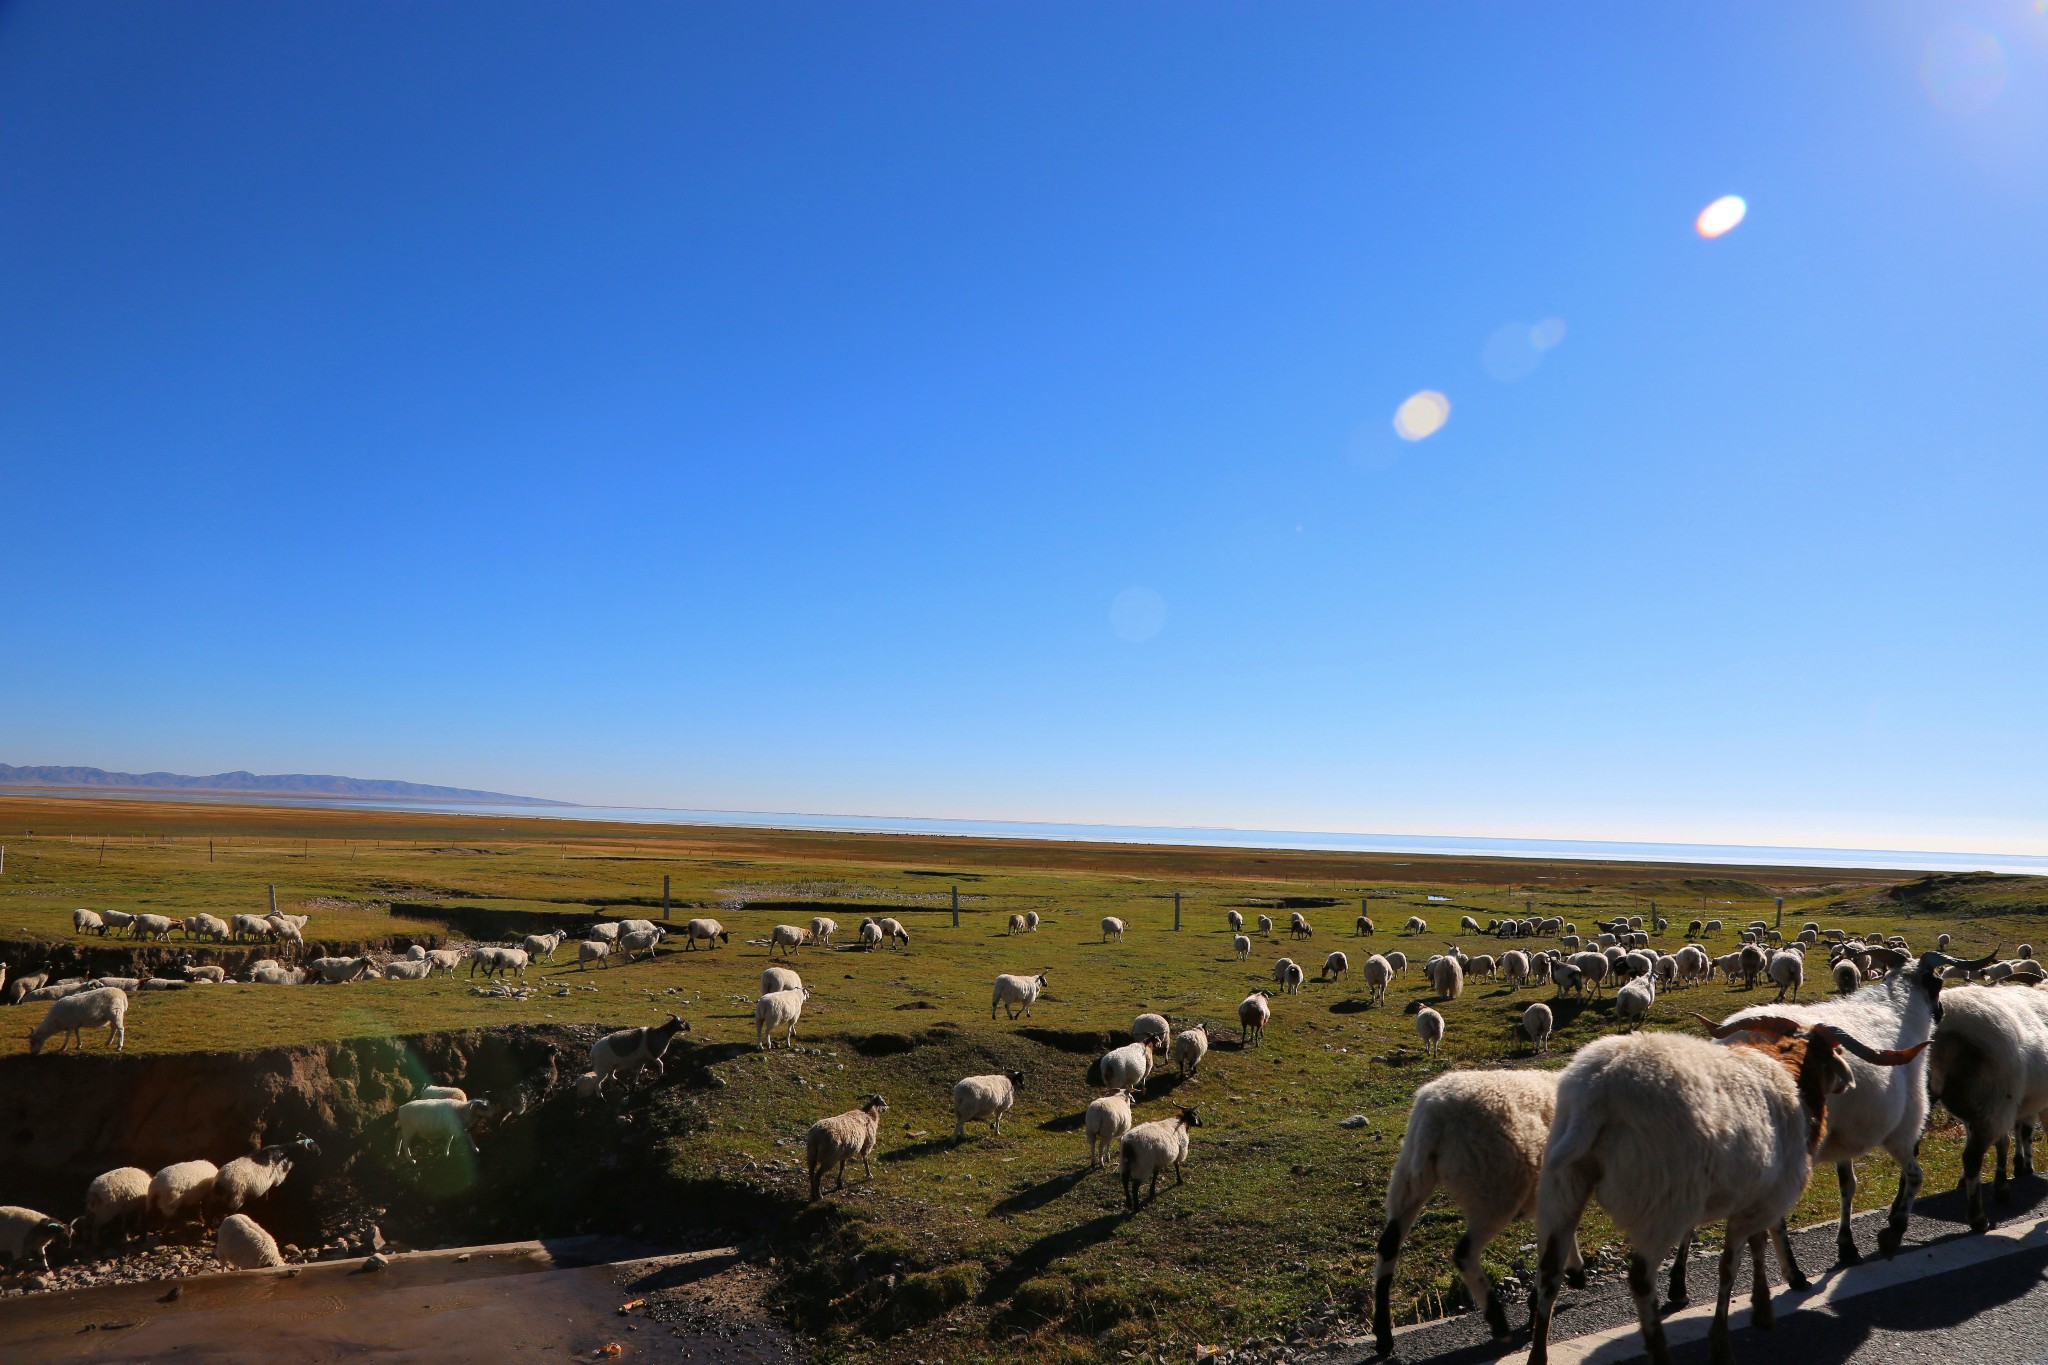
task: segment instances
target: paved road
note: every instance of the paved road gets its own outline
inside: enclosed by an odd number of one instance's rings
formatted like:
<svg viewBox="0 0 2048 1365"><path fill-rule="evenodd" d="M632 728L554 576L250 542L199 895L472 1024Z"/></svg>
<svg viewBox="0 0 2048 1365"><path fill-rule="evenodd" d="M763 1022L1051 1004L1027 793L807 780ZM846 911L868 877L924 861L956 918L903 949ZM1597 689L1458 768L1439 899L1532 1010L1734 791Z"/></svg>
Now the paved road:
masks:
<svg viewBox="0 0 2048 1365"><path fill-rule="evenodd" d="M1794 1234L1795 1253L1816 1287L1804 1296L1777 1291L1777 1327L1768 1333L1748 1327L1746 1311L1734 1315L1734 1349L1738 1362L1796 1362L1800 1365L1927 1365L1933 1360L2010 1365L2048 1365L2048 1184L2034 1180L2017 1189L2015 1201L1992 1209L2000 1224L1988 1238L1967 1233L1960 1194L1949 1193L1921 1199L1905 1247L1892 1263L1874 1258L1881 1213L1857 1219L1857 1242L1871 1260L1864 1267L1836 1272L1834 1224ZM1581 1291L1566 1291L1554 1321L1552 1358L1556 1365L1606 1365L1642 1358L1633 1306L1618 1275L1608 1275ZM1526 1307L1510 1310L1518 1334L1507 1342L1492 1342L1475 1313L1396 1332L1396 1358L1417 1365L1518 1365L1527 1358ZM1706 1365L1705 1329L1714 1298L1717 1255L1695 1255L1688 1278L1693 1308L1668 1322L1676 1365ZM1369 1339L1325 1346L1301 1357L1315 1365L1365 1365L1378 1359ZM1739 1311L1748 1301L1746 1256L1736 1279L1734 1303Z"/></svg>

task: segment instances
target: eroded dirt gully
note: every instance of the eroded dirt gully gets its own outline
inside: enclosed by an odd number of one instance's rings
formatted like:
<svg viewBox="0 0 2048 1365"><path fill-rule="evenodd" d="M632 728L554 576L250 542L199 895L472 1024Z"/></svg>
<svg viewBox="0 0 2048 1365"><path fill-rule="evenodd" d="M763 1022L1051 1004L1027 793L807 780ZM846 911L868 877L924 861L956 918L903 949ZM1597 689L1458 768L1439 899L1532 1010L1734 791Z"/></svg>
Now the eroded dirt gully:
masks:
<svg viewBox="0 0 2048 1365"><path fill-rule="evenodd" d="M23 1204L68 1221L82 1214L85 1191L96 1175L124 1165L152 1171L185 1160L225 1161L303 1134L317 1141L322 1154L297 1163L283 1185L246 1210L304 1260L416 1249L606 1232L633 1236L660 1249L678 1250L719 1240L686 1198L659 1177L657 1147L667 1108L647 1090L599 1101L578 1099L572 1083L597 1029L562 1026L518 1026L237 1052L140 1057L94 1052L0 1058L0 1203ZM96 1254L84 1234L48 1277L17 1272L0 1279L0 1294L182 1275L213 1268L210 1239L192 1231L148 1234L120 1253ZM482 1154L397 1158L394 1110L426 1084L457 1084L498 1111L475 1135ZM686 1047L673 1052L663 1089L710 1081Z"/></svg>

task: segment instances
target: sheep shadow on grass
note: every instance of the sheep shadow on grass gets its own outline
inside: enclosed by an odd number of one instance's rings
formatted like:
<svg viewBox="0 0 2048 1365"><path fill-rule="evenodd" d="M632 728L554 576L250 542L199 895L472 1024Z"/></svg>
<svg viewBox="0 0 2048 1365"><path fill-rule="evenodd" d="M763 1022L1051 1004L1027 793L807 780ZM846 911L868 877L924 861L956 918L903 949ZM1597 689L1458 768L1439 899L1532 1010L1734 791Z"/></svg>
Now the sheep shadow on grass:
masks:
<svg viewBox="0 0 2048 1365"><path fill-rule="evenodd" d="M952 1151L960 1145L960 1141L952 1134L933 1136L909 1145L876 1154L875 1160L885 1163L897 1163L911 1161Z"/></svg>
<svg viewBox="0 0 2048 1365"><path fill-rule="evenodd" d="M1036 1125L1041 1131L1056 1132L1070 1132L1079 1131L1084 1128L1086 1115L1082 1112L1057 1115Z"/></svg>
<svg viewBox="0 0 2048 1365"><path fill-rule="evenodd" d="M1049 1234L1022 1249L1004 1269L993 1276L976 1301L984 1305L1001 1303L1013 1296L1019 1287L1062 1258L1076 1255L1114 1235L1128 1216L1121 1209Z"/></svg>
<svg viewBox="0 0 2048 1365"><path fill-rule="evenodd" d="M990 1214L997 1216L1004 1216L1033 1211L1053 1202L1067 1194L1096 1168L1090 1165L1077 1170L1051 1177L1008 1196L991 1207Z"/></svg>

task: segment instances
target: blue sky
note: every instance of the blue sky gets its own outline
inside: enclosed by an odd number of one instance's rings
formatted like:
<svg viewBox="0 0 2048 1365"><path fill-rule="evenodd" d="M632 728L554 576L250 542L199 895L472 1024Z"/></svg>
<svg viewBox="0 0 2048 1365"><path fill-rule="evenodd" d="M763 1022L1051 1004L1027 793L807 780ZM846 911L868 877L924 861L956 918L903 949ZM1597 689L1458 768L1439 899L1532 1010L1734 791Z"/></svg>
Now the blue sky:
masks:
<svg viewBox="0 0 2048 1365"><path fill-rule="evenodd" d="M2035 3L1473 5L133 5L65 2L0 8L1 761L185 770L337 771L628 804L1344 830L2047 851L2048 18ZM1555 318L1565 337L1512 382L1488 373L1488 338ZM1449 424L1414 444L1394 435L1394 408L1422 388L1449 395ZM1740 228L1703 241L1693 216L1729 192L1751 205Z"/></svg>

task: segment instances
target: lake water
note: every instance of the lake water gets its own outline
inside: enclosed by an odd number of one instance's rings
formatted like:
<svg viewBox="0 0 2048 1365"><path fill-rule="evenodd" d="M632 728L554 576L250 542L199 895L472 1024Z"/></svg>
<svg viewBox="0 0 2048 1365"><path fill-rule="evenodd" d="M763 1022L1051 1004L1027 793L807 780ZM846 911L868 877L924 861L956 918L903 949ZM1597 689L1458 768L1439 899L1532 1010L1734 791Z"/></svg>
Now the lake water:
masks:
<svg viewBox="0 0 2048 1365"><path fill-rule="evenodd" d="M595 806L524 806L325 798L82 790L37 792L33 795L218 802L234 804L415 812L509 818L1014 839L1444 856L1938 871L1977 871L2048 875L2048 856L1912 850L1856 849L1269 830L1071 824L1040 822Z"/></svg>

